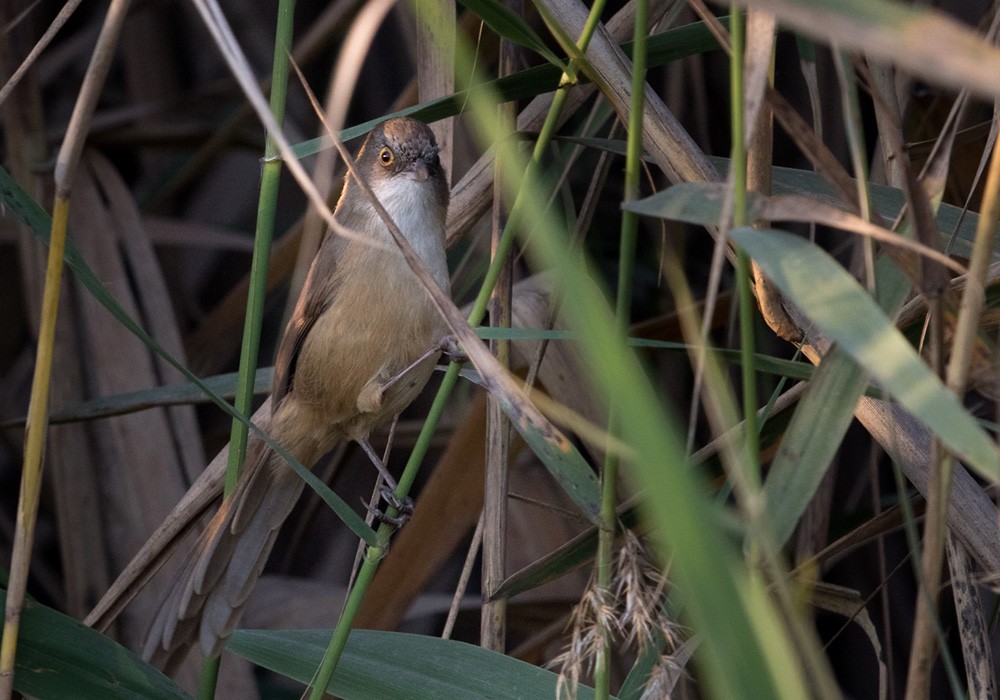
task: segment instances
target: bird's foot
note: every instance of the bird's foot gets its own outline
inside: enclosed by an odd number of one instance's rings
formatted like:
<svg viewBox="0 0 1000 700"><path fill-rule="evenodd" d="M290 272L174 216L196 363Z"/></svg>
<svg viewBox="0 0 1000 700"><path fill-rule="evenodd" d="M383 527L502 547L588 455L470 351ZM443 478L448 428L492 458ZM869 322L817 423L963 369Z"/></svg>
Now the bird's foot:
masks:
<svg viewBox="0 0 1000 700"><path fill-rule="evenodd" d="M468 357L461 345L456 336L450 334L443 337L438 343L438 347L452 362L463 363L467 361Z"/></svg>
<svg viewBox="0 0 1000 700"><path fill-rule="evenodd" d="M393 516L378 508L366 504L366 507L379 522L391 525L398 529L407 522L412 515L414 508L413 500L408 497L401 499L397 498L393 489L384 484L379 490L380 497L387 505L389 510L393 510L398 514Z"/></svg>

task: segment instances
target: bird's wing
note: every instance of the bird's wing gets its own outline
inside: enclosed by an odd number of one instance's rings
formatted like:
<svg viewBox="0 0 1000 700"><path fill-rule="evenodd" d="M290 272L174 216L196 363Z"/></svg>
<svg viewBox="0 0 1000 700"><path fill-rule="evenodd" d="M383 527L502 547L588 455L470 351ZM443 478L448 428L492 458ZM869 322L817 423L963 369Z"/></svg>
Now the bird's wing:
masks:
<svg viewBox="0 0 1000 700"><path fill-rule="evenodd" d="M316 321L335 299L338 284L337 265L348 240L328 231L321 245L321 250L314 258L292 315L287 325L276 355L272 391L272 407L276 407L292 387L297 359L306 337Z"/></svg>

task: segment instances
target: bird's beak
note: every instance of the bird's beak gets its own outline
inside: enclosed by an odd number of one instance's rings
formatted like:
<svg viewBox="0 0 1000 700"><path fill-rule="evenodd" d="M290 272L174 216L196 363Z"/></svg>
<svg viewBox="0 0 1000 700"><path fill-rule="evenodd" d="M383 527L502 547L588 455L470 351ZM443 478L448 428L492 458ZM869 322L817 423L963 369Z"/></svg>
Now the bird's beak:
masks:
<svg viewBox="0 0 1000 700"><path fill-rule="evenodd" d="M412 162L410 169L413 178L419 182L424 182L428 180L430 176L428 165L423 159L418 158Z"/></svg>

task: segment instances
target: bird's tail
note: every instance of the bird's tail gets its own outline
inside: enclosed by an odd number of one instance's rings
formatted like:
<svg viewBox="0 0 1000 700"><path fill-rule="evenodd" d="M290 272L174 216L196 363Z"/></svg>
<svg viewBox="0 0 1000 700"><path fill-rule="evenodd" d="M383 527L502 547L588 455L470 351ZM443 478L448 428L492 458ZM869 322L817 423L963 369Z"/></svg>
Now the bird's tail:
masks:
<svg viewBox="0 0 1000 700"><path fill-rule="evenodd" d="M180 665L196 638L207 658L218 656L232 631L238 623L245 604L272 550L278 531L302 493L304 483L288 466L261 441L252 438L244 472L230 498L225 500L205 531L201 535L194 550L153 621L144 648L143 657L158 667L171 671Z"/></svg>

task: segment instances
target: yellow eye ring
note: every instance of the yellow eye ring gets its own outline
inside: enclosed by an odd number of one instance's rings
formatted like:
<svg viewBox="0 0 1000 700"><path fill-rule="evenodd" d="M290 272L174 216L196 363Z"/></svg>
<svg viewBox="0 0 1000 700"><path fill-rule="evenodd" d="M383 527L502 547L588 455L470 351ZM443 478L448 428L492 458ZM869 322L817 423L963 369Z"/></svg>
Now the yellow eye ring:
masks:
<svg viewBox="0 0 1000 700"><path fill-rule="evenodd" d="M384 167L391 167L394 163L395 159L393 151L388 146L383 146L380 150L378 156L380 164Z"/></svg>

